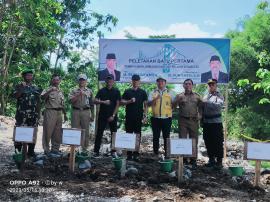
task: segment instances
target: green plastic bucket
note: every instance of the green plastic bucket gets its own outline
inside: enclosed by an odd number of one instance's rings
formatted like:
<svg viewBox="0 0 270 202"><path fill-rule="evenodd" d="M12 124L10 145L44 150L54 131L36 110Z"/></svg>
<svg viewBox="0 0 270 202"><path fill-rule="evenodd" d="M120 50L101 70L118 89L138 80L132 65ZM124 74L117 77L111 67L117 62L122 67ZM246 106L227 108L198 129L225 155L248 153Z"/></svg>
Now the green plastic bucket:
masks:
<svg viewBox="0 0 270 202"><path fill-rule="evenodd" d="M161 171L164 172L171 172L172 170L173 160L169 159L163 161L159 161Z"/></svg>
<svg viewBox="0 0 270 202"><path fill-rule="evenodd" d="M81 153L78 152L77 154L76 152L75 161L79 163L83 163L85 160L89 159L89 154L85 152L81 152Z"/></svg>
<svg viewBox="0 0 270 202"><path fill-rule="evenodd" d="M116 170L121 170L122 166L122 164L123 158L113 158L112 161L114 165Z"/></svg>
<svg viewBox="0 0 270 202"><path fill-rule="evenodd" d="M21 152L17 152L19 153L12 154L14 155L12 156L14 161L16 162L20 162L18 163L22 162L23 158L23 156Z"/></svg>
<svg viewBox="0 0 270 202"><path fill-rule="evenodd" d="M244 172L244 170L242 166L230 166L229 169L232 176L242 176Z"/></svg>

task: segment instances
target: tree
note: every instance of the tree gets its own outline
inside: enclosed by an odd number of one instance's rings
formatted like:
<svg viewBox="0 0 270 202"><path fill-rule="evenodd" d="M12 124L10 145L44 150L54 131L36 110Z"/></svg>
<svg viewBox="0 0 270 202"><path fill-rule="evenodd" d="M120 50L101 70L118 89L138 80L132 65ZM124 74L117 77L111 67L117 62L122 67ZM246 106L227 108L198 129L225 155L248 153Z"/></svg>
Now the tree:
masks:
<svg viewBox="0 0 270 202"><path fill-rule="evenodd" d="M258 4L256 14L249 18L245 18L242 24L242 30L229 31L226 36L232 39L231 64L231 73L230 94L229 98L230 119L231 126L228 131L232 134L239 134L244 133L249 136L265 139L268 138L270 129L269 121L270 117L269 112L269 104L262 105L257 103L269 103L269 91L270 87L269 72L270 67L269 63L270 41L270 19L269 4L267 0Z"/></svg>
<svg viewBox="0 0 270 202"><path fill-rule="evenodd" d="M1 44L5 44L0 49L1 73L1 81L0 83L2 87L0 91L1 99L0 114L5 114L5 110L7 102L7 97L10 92L9 89L12 85L12 81L18 77L18 73L24 66L28 66L38 70L46 60L44 58L46 53L50 48L54 48L56 45L55 36L59 27L53 16L61 11L60 5L56 2L52 0L43 0L37 1L25 0L23 1L12 1L2 2L1 10L4 10L4 15L1 16L0 33L0 38Z"/></svg>
<svg viewBox="0 0 270 202"><path fill-rule="evenodd" d="M103 15L96 12L90 9L90 0L59 0L59 1L64 11L60 13L55 16L61 27L63 31L57 36L58 46L56 50L51 50L50 55L56 54L55 59L54 68L58 68L59 60L63 60L67 59L70 55L72 50L73 51L76 49L82 49L86 50L88 48L90 42L94 40L96 34L101 38L102 34L99 28L105 28L111 32L111 26L116 26L118 19L111 14ZM51 62L51 56L50 60Z"/></svg>
<svg viewBox="0 0 270 202"><path fill-rule="evenodd" d="M83 57L82 52L91 48L89 43L94 39L96 34L102 36L101 30L105 28L109 30L117 24L117 18L109 14L103 15L90 10L90 0L41 0L37 1L29 0L20 1L16 0L0 1L0 44L4 44L0 48L0 74L0 84L4 87L0 89L0 114L13 115L15 111L15 100L9 97L13 88L21 79L20 71L25 67L32 68L35 72L35 83L44 88L48 86L50 78L53 73L58 73L64 78L62 87L67 96L68 91L76 84L74 78L78 73L83 72L95 80L95 75L96 67L91 58ZM51 68L53 58L56 58L53 66L58 68Z"/></svg>

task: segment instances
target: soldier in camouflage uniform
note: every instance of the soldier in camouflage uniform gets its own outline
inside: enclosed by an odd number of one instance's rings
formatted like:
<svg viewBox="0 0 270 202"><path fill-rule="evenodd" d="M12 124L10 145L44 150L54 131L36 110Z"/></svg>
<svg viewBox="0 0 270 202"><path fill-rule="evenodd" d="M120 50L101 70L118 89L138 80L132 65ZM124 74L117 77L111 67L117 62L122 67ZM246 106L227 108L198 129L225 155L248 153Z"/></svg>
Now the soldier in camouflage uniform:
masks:
<svg viewBox="0 0 270 202"><path fill-rule="evenodd" d="M32 84L33 76L33 71L29 69L27 69L22 72L22 76L24 80L25 81L21 83L16 86L13 94L17 100L17 109L15 118L16 120L15 126L24 126L37 127L40 113L40 99L41 89L36 86ZM35 156L34 149L36 144L32 143L28 143L28 156L33 157ZM15 148L19 151L21 151L22 147L22 143L16 142L14 144Z"/></svg>

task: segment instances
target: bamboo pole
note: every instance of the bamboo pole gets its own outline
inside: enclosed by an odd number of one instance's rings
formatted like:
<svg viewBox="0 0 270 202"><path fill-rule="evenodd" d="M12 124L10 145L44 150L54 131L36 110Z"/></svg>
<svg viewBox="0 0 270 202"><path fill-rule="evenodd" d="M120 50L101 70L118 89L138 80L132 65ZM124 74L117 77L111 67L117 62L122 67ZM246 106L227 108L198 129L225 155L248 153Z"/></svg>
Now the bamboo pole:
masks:
<svg viewBox="0 0 270 202"><path fill-rule="evenodd" d="M261 165L261 161L260 160L256 160L255 175L255 179L254 184L257 188L259 186L260 182L260 175Z"/></svg>
<svg viewBox="0 0 270 202"><path fill-rule="evenodd" d="M178 187L180 184L183 180L183 170L184 172L183 158L184 157L180 156L178 158L178 172L177 170L178 174Z"/></svg>

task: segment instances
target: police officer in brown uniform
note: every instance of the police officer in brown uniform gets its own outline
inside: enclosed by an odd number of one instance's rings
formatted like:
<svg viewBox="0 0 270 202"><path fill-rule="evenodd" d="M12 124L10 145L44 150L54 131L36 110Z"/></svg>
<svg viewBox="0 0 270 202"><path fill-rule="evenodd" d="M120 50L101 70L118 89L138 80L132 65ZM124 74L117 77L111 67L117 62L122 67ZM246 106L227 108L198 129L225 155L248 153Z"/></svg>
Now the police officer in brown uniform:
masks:
<svg viewBox="0 0 270 202"><path fill-rule="evenodd" d="M179 127L179 137L182 138L192 138L196 139L196 147L197 149L198 138L199 120L201 117L203 102L199 94L196 93L192 91L193 83L194 82L190 79L186 79L184 82L183 86L185 90L186 91L182 93L177 95L175 99L175 105L179 105L179 121L178 119ZM194 160L194 157L191 161L193 168L197 167L196 161L196 157Z"/></svg>
<svg viewBox="0 0 270 202"><path fill-rule="evenodd" d="M53 75L51 81L51 86L43 91L41 94L41 98L44 100L45 104L44 118L43 125L43 137L42 141L44 152L45 154L49 154L50 150L50 145L49 147L50 140L52 145L51 149L51 153L58 154L59 154L59 150L61 142L61 138L62 118L62 112L64 112L64 117L65 121L67 120L66 111L65 113L64 104L64 95L62 91L60 90L59 85L61 81L60 77L57 75Z"/></svg>
<svg viewBox="0 0 270 202"><path fill-rule="evenodd" d="M80 74L78 77L79 87L75 89L72 90L69 95L69 99L71 102L73 111L72 112L72 117L71 124L72 128L80 128L85 130L85 139L83 143L82 148L85 152L86 151L89 144L89 126L90 122L93 122L94 118L93 92L90 89L86 87L87 81L87 76L84 74Z"/></svg>

